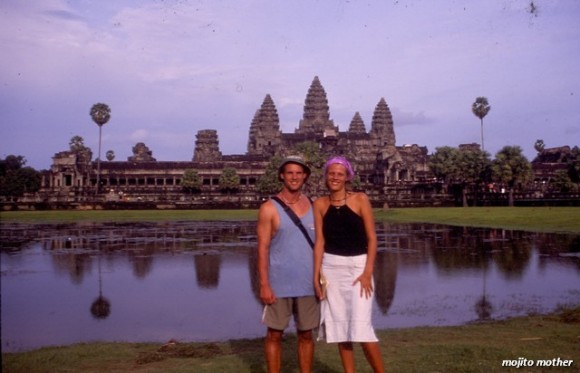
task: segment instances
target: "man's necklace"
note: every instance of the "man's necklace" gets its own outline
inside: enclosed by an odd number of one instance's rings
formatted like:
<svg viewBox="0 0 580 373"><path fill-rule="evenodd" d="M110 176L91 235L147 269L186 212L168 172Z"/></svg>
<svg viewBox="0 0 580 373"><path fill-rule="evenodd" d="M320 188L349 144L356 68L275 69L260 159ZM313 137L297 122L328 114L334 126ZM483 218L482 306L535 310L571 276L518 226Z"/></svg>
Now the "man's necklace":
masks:
<svg viewBox="0 0 580 373"><path fill-rule="evenodd" d="M281 199L288 205L292 205L298 203L302 196L301 192L294 201L291 202L287 200L286 199L281 193L280 195Z"/></svg>

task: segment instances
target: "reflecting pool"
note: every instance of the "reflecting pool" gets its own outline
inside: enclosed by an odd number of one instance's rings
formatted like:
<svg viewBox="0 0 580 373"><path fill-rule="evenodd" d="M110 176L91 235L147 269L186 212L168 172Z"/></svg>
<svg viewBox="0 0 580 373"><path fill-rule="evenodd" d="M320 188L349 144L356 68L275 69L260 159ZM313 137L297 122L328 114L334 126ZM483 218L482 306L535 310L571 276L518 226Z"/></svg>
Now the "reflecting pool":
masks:
<svg viewBox="0 0 580 373"><path fill-rule="evenodd" d="M266 329L260 322L262 306L258 297L255 248L255 222L214 222L34 224L3 223L1 229L1 331L3 352L27 350L44 346L96 341L166 342L172 339L180 341L209 341L261 337ZM379 250L375 269L376 297L373 313L375 328L380 329L420 326L458 325L482 320L549 312L560 306L580 305L580 235L553 234L422 224L399 224L377 223Z"/></svg>

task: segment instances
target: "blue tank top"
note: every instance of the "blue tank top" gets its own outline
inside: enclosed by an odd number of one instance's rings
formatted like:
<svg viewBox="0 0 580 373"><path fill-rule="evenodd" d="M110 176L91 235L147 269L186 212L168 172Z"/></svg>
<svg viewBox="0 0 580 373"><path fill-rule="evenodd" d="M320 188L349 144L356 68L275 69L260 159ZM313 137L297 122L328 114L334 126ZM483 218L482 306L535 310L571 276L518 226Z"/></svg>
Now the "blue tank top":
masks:
<svg viewBox="0 0 580 373"><path fill-rule="evenodd" d="M314 295L312 280L313 276L313 251L300 229L294 223L283 209L277 202L273 201L273 203L276 207L280 220L279 228L272 240L270 246L270 257L269 278L272 289L277 297L289 297L310 296ZM314 222L312 209L312 205L308 211L301 219L302 223L314 242Z"/></svg>

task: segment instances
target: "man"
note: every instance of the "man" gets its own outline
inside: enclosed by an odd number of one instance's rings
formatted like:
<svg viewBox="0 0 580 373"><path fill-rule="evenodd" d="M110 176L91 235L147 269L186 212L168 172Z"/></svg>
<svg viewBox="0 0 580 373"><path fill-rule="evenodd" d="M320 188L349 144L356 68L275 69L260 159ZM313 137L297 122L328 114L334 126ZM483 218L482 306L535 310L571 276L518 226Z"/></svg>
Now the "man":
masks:
<svg viewBox="0 0 580 373"><path fill-rule="evenodd" d="M319 326L320 314L319 303L315 296L312 282L313 274L313 251L305 236L279 203L271 199L261 205L258 215L257 231L258 251L258 270L260 285L260 298L265 305L262 320L267 327L264 349L268 372L281 372L281 343L283 332L288 326L291 316L293 316L297 331L299 364L301 372L310 372L314 353L313 329ZM310 199L302 194L302 188L311 173L310 169L300 157L289 157L284 159L278 170L278 176L283 185L277 197L287 205L299 218L312 240L314 239L314 222Z"/></svg>

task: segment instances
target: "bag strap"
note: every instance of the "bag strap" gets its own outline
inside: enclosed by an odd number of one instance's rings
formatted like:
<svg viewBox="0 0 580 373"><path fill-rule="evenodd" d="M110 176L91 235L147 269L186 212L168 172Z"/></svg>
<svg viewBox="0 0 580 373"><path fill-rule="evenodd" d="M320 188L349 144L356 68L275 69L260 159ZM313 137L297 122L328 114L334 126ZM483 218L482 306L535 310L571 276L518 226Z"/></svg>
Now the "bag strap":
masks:
<svg viewBox="0 0 580 373"><path fill-rule="evenodd" d="M270 198L274 200L280 205L295 224L301 231L305 237L311 247L314 248L314 243L300 219L290 207L286 204L277 196L273 196ZM311 202L310 197L309 200Z"/></svg>

